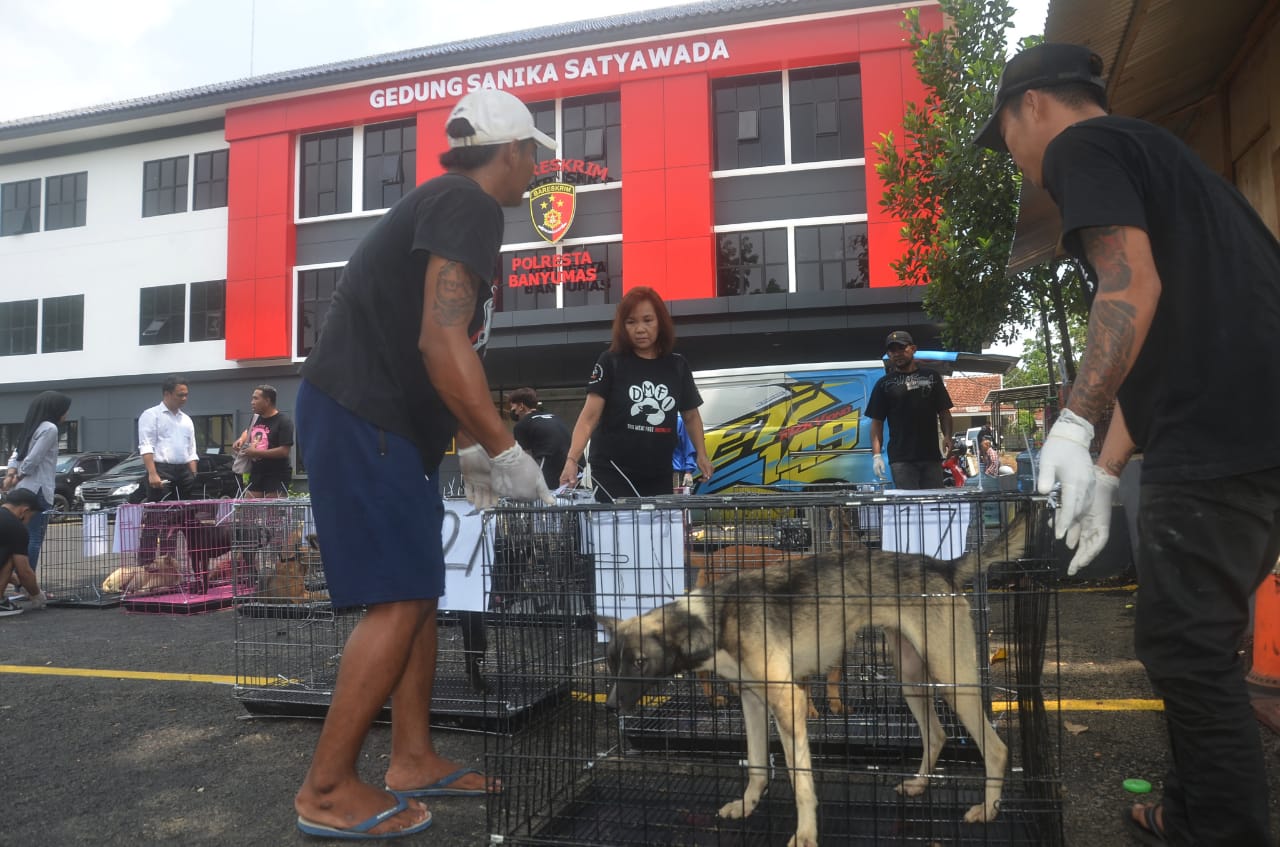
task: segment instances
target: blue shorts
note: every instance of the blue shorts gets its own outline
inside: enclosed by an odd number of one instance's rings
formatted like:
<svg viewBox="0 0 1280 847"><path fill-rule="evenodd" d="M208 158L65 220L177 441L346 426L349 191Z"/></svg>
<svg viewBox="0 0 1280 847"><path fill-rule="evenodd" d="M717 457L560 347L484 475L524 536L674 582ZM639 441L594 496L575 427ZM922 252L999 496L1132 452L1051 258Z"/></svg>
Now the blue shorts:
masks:
<svg viewBox="0 0 1280 847"><path fill-rule="evenodd" d="M406 438L382 430L342 406L304 379L300 386L295 408L321 556L334 609L399 601L438 598L444 594L445 572L442 539L443 506L437 486L426 477L418 448Z"/></svg>

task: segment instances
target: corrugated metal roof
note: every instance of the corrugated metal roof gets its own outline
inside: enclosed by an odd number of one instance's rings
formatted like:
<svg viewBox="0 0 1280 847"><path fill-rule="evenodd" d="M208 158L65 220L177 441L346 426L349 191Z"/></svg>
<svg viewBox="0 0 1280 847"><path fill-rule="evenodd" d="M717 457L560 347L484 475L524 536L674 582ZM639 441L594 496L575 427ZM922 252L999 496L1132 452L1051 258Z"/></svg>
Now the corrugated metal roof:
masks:
<svg viewBox="0 0 1280 847"><path fill-rule="evenodd" d="M706 0L699 2L487 36L252 77L0 123L0 140L23 137L292 93L319 88L535 53L605 43L611 40L660 35L708 27L723 26L816 13L900 5L894 0Z"/></svg>
<svg viewBox="0 0 1280 847"><path fill-rule="evenodd" d="M1103 57L1112 112L1147 119L1181 135L1195 119L1198 105L1218 89L1241 51L1246 49L1257 22L1277 13L1280 0L1231 0L1227 2L1186 2L1182 0L1050 0L1046 23L1045 40L1084 44ZM1040 263L1056 254L1061 222L1055 206L1044 191L1024 182L1016 231L1009 264L1012 273Z"/></svg>

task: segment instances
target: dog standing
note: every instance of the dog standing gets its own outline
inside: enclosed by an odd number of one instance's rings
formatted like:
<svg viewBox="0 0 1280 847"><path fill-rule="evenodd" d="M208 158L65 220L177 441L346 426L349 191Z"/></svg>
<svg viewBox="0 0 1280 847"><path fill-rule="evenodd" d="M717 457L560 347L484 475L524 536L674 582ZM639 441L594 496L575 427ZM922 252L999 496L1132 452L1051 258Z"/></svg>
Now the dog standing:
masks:
<svg viewBox="0 0 1280 847"><path fill-rule="evenodd" d="M808 739L806 678L841 664L847 648L866 626L884 627L903 685L903 695L921 731L923 754L916 775L897 786L899 793L915 797L925 790L946 736L932 702L934 681L976 745L986 765L984 800L964 813L966 823L992 821L997 815L1008 756L1007 747L986 719L980 690L977 649L969 604L959 588L979 567L978 555L973 552L952 563L870 549L852 559L831 552L737 573L644 614L622 621L601 616L596 619L609 632L608 663L613 682L606 705L624 711L636 705L650 681L683 672L710 671L739 685L747 745L748 782L742 798L723 805L718 815L735 820L753 813L768 783L768 713L774 715L797 801L797 829L788 847L817 847L817 804ZM1026 517L1018 515L1002 540L1019 557L1026 540Z"/></svg>

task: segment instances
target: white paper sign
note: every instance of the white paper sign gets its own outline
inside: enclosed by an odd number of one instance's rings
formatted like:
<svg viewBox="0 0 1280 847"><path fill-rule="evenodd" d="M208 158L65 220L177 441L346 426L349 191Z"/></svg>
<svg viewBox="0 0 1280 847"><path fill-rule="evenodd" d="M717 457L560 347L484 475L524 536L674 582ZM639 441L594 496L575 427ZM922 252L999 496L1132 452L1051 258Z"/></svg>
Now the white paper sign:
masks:
<svg viewBox="0 0 1280 847"><path fill-rule="evenodd" d="M684 541L683 512L679 510L621 510L610 512L594 511L586 513L588 549L594 554L596 579L596 611L602 614L619 618L626 618L646 612L673 600L685 592Z"/></svg>
<svg viewBox="0 0 1280 847"><path fill-rule="evenodd" d="M117 508L112 547L114 552L121 553L136 552L139 545L140 529L143 504L126 504Z"/></svg>
<svg viewBox="0 0 1280 847"><path fill-rule="evenodd" d="M439 601L439 609L454 611L484 611L486 589L483 564L486 550L493 551L494 521L486 522L467 500L445 500L442 530L442 541L446 567L445 594Z"/></svg>
<svg viewBox="0 0 1280 847"><path fill-rule="evenodd" d="M109 523L108 513L100 511L87 513L82 516L83 556L88 558L106 554L110 552Z"/></svg>
<svg viewBox="0 0 1280 847"><path fill-rule="evenodd" d="M906 502L894 505L887 505L882 508L882 550L910 554L923 554L939 560L952 560L964 555L970 518L971 504L963 500L941 497L937 500ZM900 493L922 494L917 491ZM890 496L896 492L886 491Z"/></svg>

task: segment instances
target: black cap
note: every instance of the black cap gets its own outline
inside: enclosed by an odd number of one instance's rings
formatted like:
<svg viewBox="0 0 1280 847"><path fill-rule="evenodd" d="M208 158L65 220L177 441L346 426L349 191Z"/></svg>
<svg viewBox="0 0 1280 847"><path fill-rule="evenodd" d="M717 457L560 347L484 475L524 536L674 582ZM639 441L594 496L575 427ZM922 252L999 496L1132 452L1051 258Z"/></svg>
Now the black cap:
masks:
<svg viewBox="0 0 1280 847"><path fill-rule="evenodd" d="M1086 47L1064 43L1044 43L1021 51L1007 62L1000 76L992 114L974 139L974 144L999 152L1008 152L999 128L999 112L1013 98L1030 89L1040 89L1079 83L1092 84L1105 93L1105 83L1102 77L1103 65L1101 57Z"/></svg>
<svg viewBox="0 0 1280 847"><path fill-rule="evenodd" d="M886 349L894 344L901 344L905 346L913 346L914 342L912 336L908 333L904 331L894 331L887 336L885 342Z"/></svg>

